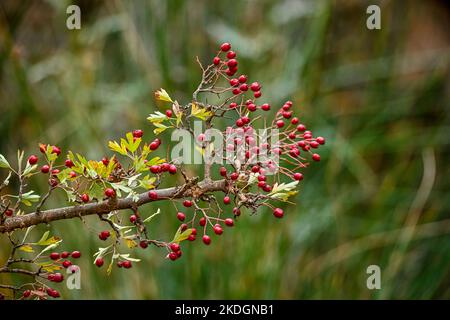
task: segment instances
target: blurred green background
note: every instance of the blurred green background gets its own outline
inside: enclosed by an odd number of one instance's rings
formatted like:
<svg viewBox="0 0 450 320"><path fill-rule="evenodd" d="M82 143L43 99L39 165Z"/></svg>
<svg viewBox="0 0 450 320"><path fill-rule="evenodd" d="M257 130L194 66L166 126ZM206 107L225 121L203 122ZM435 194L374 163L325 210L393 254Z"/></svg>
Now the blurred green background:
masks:
<svg viewBox="0 0 450 320"><path fill-rule="evenodd" d="M60 285L63 297L70 299L338 299L409 299L450 298L449 95L449 7L442 1L206 1L26 1L4 0L0 4L0 153L12 159L19 147L28 154L37 153L37 142L48 142L99 159L109 152L106 146L109 139L116 139L130 129L143 128L147 140L153 139L145 117L156 108L152 93L161 86L180 102L187 103L200 78L195 56L208 63L221 42L229 41L240 58L240 70L264 85L264 100L277 107L290 98L303 122L328 141L321 151L322 161L306 171L301 191L295 198L296 206L286 206L286 218L274 221L270 212L264 211L255 216L243 216L234 229L229 229L208 248L198 241L185 246L183 258L173 263L164 259L164 251L153 248L135 250L132 254L144 260L129 270L115 269L110 277L92 264L91 256L101 244L94 231L104 228L94 217L86 219L93 233L78 220L56 222L50 226L52 233L65 238L61 249L82 251L82 290L69 291ZM178 225L171 205L158 202L162 212L149 227L155 237L170 238ZM72 3L79 4L82 14L82 30L70 31L66 28L66 7ZM366 8L370 3L381 6L382 30L366 29ZM373 263L381 268L381 290L368 290L366 268ZM9 255L4 236L0 235L0 263ZM30 186L41 193L47 186L41 176ZM48 206L63 206L65 198L60 194ZM146 205L141 211L145 215L155 212L157 206ZM47 226L40 226L34 237L40 236ZM3 280L19 281L3 276Z"/></svg>

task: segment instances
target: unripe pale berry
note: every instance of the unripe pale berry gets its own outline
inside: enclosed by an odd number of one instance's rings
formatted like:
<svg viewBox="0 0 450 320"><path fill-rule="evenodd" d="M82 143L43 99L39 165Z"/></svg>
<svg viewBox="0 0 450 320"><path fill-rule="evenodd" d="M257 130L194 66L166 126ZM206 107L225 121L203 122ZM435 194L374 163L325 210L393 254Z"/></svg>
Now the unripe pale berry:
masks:
<svg viewBox="0 0 450 320"><path fill-rule="evenodd" d="M28 159L28 163L31 165L33 165L37 163L38 161L38 157L35 155L31 155Z"/></svg>

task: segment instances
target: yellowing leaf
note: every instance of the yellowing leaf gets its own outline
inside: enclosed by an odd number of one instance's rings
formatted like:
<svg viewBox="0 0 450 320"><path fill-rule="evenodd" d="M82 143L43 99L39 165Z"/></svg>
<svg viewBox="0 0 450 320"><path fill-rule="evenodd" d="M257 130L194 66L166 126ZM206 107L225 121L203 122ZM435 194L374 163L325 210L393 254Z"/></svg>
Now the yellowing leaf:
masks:
<svg viewBox="0 0 450 320"><path fill-rule="evenodd" d="M134 240L125 238L125 242L128 248L132 248L137 247L137 243Z"/></svg>
<svg viewBox="0 0 450 320"><path fill-rule="evenodd" d="M157 128L156 127L153 131L155 135L157 135L161 133L167 129L169 128L171 128L160 123L154 123L154 124Z"/></svg>
<svg viewBox="0 0 450 320"><path fill-rule="evenodd" d="M124 145L120 145L115 141L109 141L108 145L111 150L123 155L127 155L127 151L125 146Z"/></svg>
<svg viewBox="0 0 450 320"><path fill-rule="evenodd" d="M191 115L202 120L205 120L214 114L212 112L200 107L194 102L192 104Z"/></svg>
<svg viewBox="0 0 450 320"><path fill-rule="evenodd" d="M21 246L19 249L19 250L30 253L34 252L33 248L31 247L33 246L27 245L23 245L25 246Z"/></svg>
<svg viewBox="0 0 450 320"><path fill-rule="evenodd" d="M52 263L48 261L49 262L42 262L37 264L41 267L41 269L46 271L50 273L52 273L54 272L62 269L62 267L58 265Z"/></svg>
<svg viewBox="0 0 450 320"><path fill-rule="evenodd" d="M147 118L148 121L154 124L155 123L160 123L168 119L166 115L158 111L157 111L154 113L149 115Z"/></svg>
<svg viewBox="0 0 450 320"><path fill-rule="evenodd" d="M173 102L168 93L162 88L161 89L156 91L155 94L155 99L160 101Z"/></svg>
<svg viewBox="0 0 450 320"><path fill-rule="evenodd" d="M181 228L179 228L176 233L172 242L177 242L177 243L185 240L191 235L192 231L192 228L184 230L186 231L181 232Z"/></svg>

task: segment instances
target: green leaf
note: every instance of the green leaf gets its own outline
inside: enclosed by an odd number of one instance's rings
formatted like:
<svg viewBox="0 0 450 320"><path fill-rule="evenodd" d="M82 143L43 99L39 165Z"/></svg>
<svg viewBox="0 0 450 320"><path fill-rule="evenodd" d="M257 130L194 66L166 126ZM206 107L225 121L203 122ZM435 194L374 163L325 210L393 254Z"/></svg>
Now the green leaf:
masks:
<svg viewBox="0 0 450 320"><path fill-rule="evenodd" d="M143 219L143 223L145 223L149 222L156 216L160 214L160 208L158 208L158 209L155 213L148 217L144 220Z"/></svg>
<svg viewBox="0 0 450 320"><path fill-rule="evenodd" d="M157 110L154 114L150 114L147 118L147 120L153 124L158 123L160 123L168 119L166 115L158 111Z"/></svg>
<svg viewBox="0 0 450 320"><path fill-rule="evenodd" d="M108 146L111 150L118 153L123 155L127 155L127 151L125 146L124 145L120 145L115 141L109 141Z"/></svg>
<svg viewBox="0 0 450 320"><path fill-rule="evenodd" d="M214 114L212 112L198 106L197 105L194 101L192 104L191 114L195 117L205 121L208 118Z"/></svg>
<svg viewBox="0 0 450 320"><path fill-rule="evenodd" d="M40 196L33 193L35 192L33 191L32 190L22 195L21 200L22 204L23 203L27 206L31 206L31 203L34 202L38 202L40 198Z"/></svg>
<svg viewBox="0 0 450 320"><path fill-rule="evenodd" d="M142 140L141 138L134 139L133 134L130 132L129 131L126 135L127 140L126 147L131 153L134 153L136 151L140 144Z"/></svg>
<svg viewBox="0 0 450 320"><path fill-rule="evenodd" d="M155 135L158 135L167 129L171 127L169 126L167 126L160 123L154 123L154 124L157 128L156 127L153 131Z"/></svg>
<svg viewBox="0 0 450 320"><path fill-rule="evenodd" d="M6 159L1 153L0 155L0 168L11 168L10 165Z"/></svg>
<svg viewBox="0 0 450 320"><path fill-rule="evenodd" d="M161 89L156 91L155 94L155 99L160 101L173 102L168 93L162 88Z"/></svg>
<svg viewBox="0 0 450 320"><path fill-rule="evenodd" d="M29 177L27 176L33 172L31 171L34 171L37 167L38 165L37 164L33 165L30 165L28 161L25 169L23 172L23 175L27 177Z"/></svg>
<svg viewBox="0 0 450 320"><path fill-rule="evenodd" d="M177 242L177 243L185 240L191 235L192 231L192 229L191 228L184 230L186 231L181 232L181 226L177 231L172 242Z"/></svg>

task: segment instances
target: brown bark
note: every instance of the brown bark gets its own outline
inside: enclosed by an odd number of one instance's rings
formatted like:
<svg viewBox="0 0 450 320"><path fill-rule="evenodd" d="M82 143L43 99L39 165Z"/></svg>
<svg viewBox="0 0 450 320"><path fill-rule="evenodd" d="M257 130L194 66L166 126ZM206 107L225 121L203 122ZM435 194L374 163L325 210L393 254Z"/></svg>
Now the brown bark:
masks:
<svg viewBox="0 0 450 320"><path fill-rule="evenodd" d="M155 190L159 196L157 200L150 199L147 192L139 194L136 202L131 198L118 199L114 201L110 200L67 207L46 210L13 217L6 219L3 225L0 225L0 233L10 232L16 229L25 228L30 226L53 221L65 219L69 219L79 217L96 214L105 214L115 210L129 209L134 207L138 207L150 202L170 199L181 198L192 196L192 187L180 192L184 186ZM197 189L196 194L197 195L209 192L220 191L225 191L226 185L226 180L219 180L217 181L201 181L196 185Z"/></svg>

